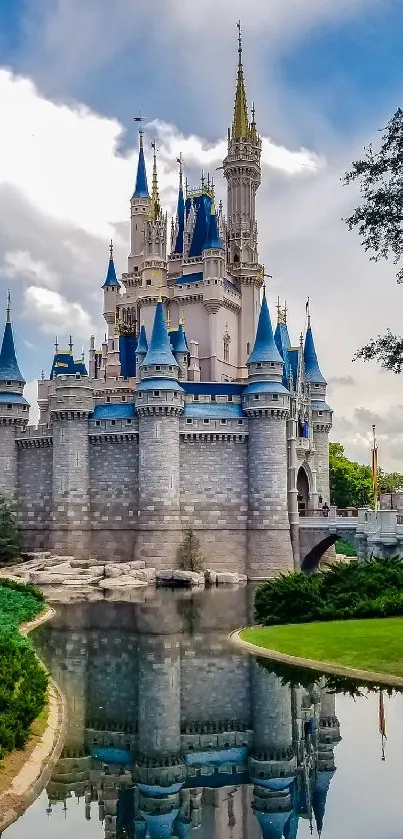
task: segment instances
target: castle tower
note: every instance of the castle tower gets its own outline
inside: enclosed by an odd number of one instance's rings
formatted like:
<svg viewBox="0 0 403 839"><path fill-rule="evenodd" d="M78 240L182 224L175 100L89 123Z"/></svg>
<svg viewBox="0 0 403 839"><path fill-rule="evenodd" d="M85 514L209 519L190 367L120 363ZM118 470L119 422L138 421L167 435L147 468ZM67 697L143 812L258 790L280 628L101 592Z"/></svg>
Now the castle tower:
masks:
<svg viewBox="0 0 403 839"><path fill-rule="evenodd" d="M313 441L315 448L316 490L324 503L330 504L329 469L329 435L332 425L332 411L326 402L326 393L327 383L320 370L311 326L311 318L309 314L304 347L304 357L305 377L310 389L313 433Z"/></svg>
<svg viewBox="0 0 403 839"><path fill-rule="evenodd" d="M119 295L120 284L117 278L116 273L113 256L113 244L111 240L110 247L110 255L106 277L103 286L104 299L103 314L105 320L107 324L107 335L108 351L106 369L106 373L108 377L115 377L120 375L119 340L116 334L116 312Z"/></svg>
<svg viewBox="0 0 403 839"><path fill-rule="evenodd" d="M228 342L227 357L223 359L222 337L219 325L219 315L223 302L223 296L222 287L225 276L225 253L223 244L219 237L217 219L214 203L212 203L208 226L207 235L202 254L203 258L204 300L204 305L208 313L208 320L210 367L210 379L218 382L221 378L222 365L216 363L222 359L230 363L230 342ZM237 366L237 358L232 362Z"/></svg>
<svg viewBox="0 0 403 839"><path fill-rule="evenodd" d="M89 416L94 408L93 391L89 377L77 373L68 375L56 375L52 382L49 398L50 421L52 425L53 443L53 490L52 495L53 507L51 547L54 552L63 555L73 555L77 558L87 558L90 553L91 525L90 516L90 481Z"/></svg>
<svg viewBox="0 0 403 839"><path fill-rule="evenodd" d="M140 367L141 381L135 393L136 408L139 419L139 507L136 558L143 559L150 565L159 568L174 568L177 549L182 539L180 511L179 434L179 418L183 411L184 393L178 382L178 364L171 349L161 300L156 307L152 334L147 353Z"/></svg>
<svg viewBox="0 0 403 839"><path fill-rule="evenodd" d="M188 365L189 351L183 326L182 317L179 322L178 329L176 335L174 350L173 349L174 355L179 367L179 380L187 380L188 376Z"/></svg>
<svg viewBox="0 0 403 839"><path fill-rule="evenodd" d="M142 323L140 330L139 337L136 349L136 381L140 383L141 377L140 372L141 366L148 351L148 345L145 327Z"/></svg>
<svg viewBox="0 0 403 839"><path fill-rule="evenodd" d="M145 224L145 247L143 267L143 285L151 286L147 292L147 296L157 296L156 290L167 286L167 214L162 212L159 193L157 168L156 145L154 140L152 144L153 152L153 175L150 211Z"/></svg>
<svg viewBox="0 0 403 839"><path fill-rule="evenodd" d="M293 562L287 501L287 457L286 424L290 411L290 394L282 383L284 363L275 343L266 297L264 293L253 351L247 360L248 374L248 384L243 395L243 409L249 420L248 464L249 489L247 574L250 579L266 579L281 571L292 570Z"/></svg>
<svg viewBox="0 0 403 839"><path fill-rule="evenodd" d="M185 217L185 205L183 187L183 167L182 158L178 159L180 168L179 173L179 183L177 209L176 219L173 228L173 238L171 252L172 250L171 256L183 256L184 250L184 239Z"/></svg>
<svg viewBox="0 0 403 839"><path fill-rule="evenodd" d="M128 261L128 269L129 273L138 273L144 257L145 247L145 240L146 222L150 215L151 201L148 189L147 177L144 154L143 139L143 131L139 131L139 152L136 181L135 188L130 202L131 212L131 218L130 253Z"/></svg>
<svg viewBox="0 0 403 839"><path fill-rule="evenodd" d="M8 296L5 325L0 355L0 491L6 495L11 502L16 501L18 478L18 472L17 449L15 439L17 429L24 428L28 422L29 405L23 396L25 381L20 371L16 356L10 312L10 293Z"/></svg>
<svg viewBox="0 0 403 839"><path fill-rule="evenodd" d="M242 58L242 43L240 25L239 30L237 86L232 127L228 131L228 147L227 156L223 162L224 175L227 181L227 259L232 276L238 281L242 297L242 308L240 334L239 367L241 377L247 377L246 362L255 336L260 297L260 289L263 283L262 270L258 261L256 207L256 193L261 181L261 140L256 127L254 106L252 110L252 117L249 121L245 88Z"/></svg>

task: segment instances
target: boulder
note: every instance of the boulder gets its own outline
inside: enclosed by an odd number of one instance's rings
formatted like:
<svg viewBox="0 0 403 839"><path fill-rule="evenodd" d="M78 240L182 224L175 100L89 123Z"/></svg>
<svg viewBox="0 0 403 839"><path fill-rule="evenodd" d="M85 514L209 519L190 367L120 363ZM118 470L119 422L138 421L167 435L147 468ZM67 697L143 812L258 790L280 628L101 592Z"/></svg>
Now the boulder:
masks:
<svg viewBox="0 0 403 839"><path fill-rule="evenodd" d="M62 583L63 586L73 586L82 588L86 586L90 586L95 584L99 582L99 577L92 577L86 576L88 577L81 577L71 578L65 579Z"/></svg>
<svg viewBox="0 0 403 839"><path fill-rule="evenodd" d="M213 570L209 569L206 569L205 572L204 577L205 575L205 581L206 585L217 585L217 572Z"/></svg>
<svg viewBox="0 0 403 839"><path fill-rule="evenodd" d="M200 573L182 570L174 570L172 576L173 581L182 584L186 586L204 586L205 583L204 574Z"/></svg>
<svg viewBox="0 0 403 839"><path fill-rule="evenodd" d="M145 581L142 581L130 575L122 575L118 577L113 577L105 578L99 581L99 587L103 589L109 589L123 587L127 587L138 588L145 587L149 584Z"/></svg>
<svg viewBox="0 0 403 839"><path fill-rule="evenodd" d="M226 572L217 572L217 585L224 584L239 584L239 575L234 573Z"/></svg>
<svg viewBox="0 0 403 839"><path fill-rule="evenodd" d="M125 563L117 563L113 564L105 564L105 578L114 578L129 574L131 571L130 565Z"/></svg>
<svg viewBox="0 0 403 839"><path fill-rule="evenodd" d="M169 584L172 582L173 578L173 573L174 573L172 569L165 569L157 571L156 576L156 581L157 583L166 584L164 583Z"/></svg>

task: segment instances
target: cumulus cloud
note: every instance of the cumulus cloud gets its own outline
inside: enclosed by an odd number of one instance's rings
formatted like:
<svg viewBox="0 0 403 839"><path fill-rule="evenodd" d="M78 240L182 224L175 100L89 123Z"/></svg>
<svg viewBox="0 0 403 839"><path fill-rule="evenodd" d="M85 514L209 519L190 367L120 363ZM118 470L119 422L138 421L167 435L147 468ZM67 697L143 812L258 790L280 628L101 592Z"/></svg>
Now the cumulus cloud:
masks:
<svg viewBox="0 0 403 839"><path fill-rule="evenodd" d="M4 256L4 260L3 265L0 270L4 277L8 279L22 279L30 282L35 281L39 281L49 288L57 288L59 284L59 277L45 262L39 259L34 259L28 251L8 251Z"/></svg>
<svg viewBox="0 0 403 839"><path fill-rule="evenodd" d="M51 335L60 334L60 329L65 335L69 327L74 328L74 335L87 341L89 336L94 331L94 327L88 314L78 302L71 303L59 293L45 288L30 285L25 291L24 300L26 317L35 320L44 332Z"/></svg>

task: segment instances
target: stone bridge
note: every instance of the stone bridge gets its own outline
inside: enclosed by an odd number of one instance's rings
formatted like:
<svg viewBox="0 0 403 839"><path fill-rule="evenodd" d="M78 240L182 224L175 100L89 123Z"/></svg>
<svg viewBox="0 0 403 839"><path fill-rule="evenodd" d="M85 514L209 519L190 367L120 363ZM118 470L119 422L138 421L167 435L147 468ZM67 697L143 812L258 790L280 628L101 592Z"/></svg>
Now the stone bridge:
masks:
<svg viewBox="0 0 403 839"><path fill-rule="evenodd" d="M403 556L403 517L393 510L371 510L366 508L358 509L339 510L335 507L330 507L328 516L324 516L322 511L309 510L299 519L300 533L300 556L301 568L308 571L316 568L321 560L326 558L326 554L338 539L344 539L356 547L358 558L364 558L374 556L378 557L393 556Z"/></svg>

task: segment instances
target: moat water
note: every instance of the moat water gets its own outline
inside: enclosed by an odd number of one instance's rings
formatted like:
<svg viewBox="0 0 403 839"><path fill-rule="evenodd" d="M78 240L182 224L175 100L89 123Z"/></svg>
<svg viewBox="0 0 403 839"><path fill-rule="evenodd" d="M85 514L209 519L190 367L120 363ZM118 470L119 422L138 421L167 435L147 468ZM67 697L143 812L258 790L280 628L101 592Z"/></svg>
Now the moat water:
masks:
<svg viewBox="0 0 403 839"><path fill-rule="evenodd" d="M402 836L402 790L403 696L358 687L350 683L330 683L305 673L274 672L247 655L241 655L226 642L229 631L251 621L253 592L249 587L237 590L217 590L198 593L155 591L141 604L104 601L58 606L55 620L36 631L35 645L66 696L69 712L69 728L64 750L45 791L20 819L3 834L6 839L157 839L303 839L312 836L324 839L397 839Z"/></svg>

